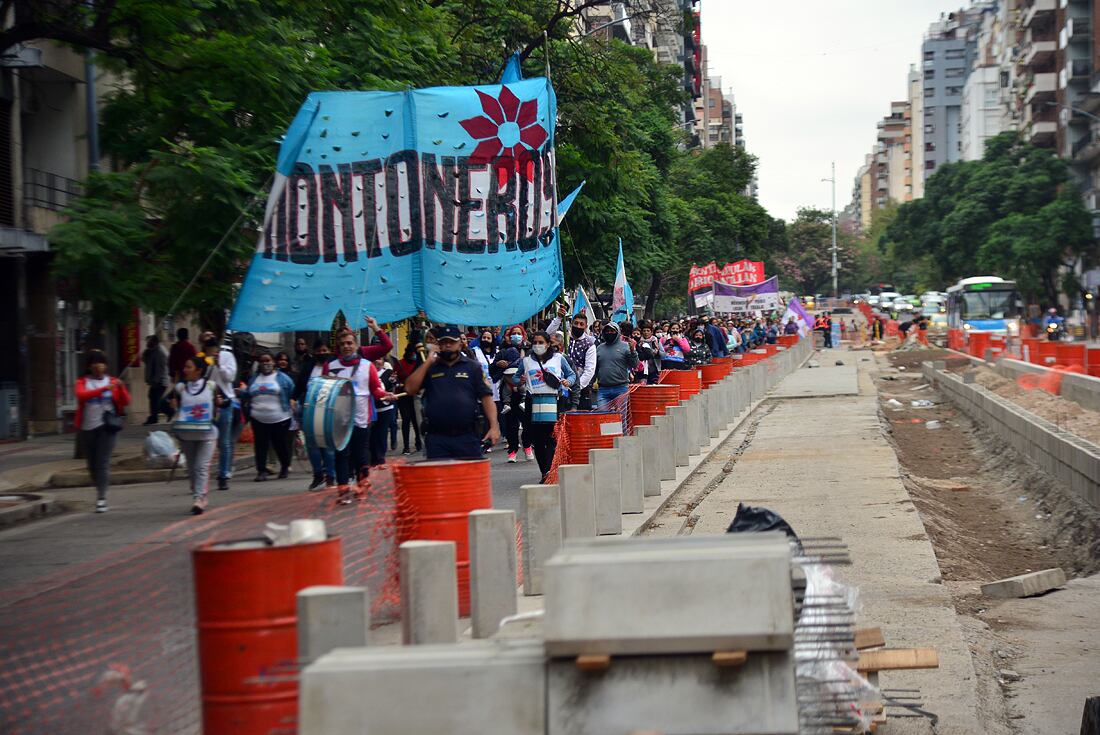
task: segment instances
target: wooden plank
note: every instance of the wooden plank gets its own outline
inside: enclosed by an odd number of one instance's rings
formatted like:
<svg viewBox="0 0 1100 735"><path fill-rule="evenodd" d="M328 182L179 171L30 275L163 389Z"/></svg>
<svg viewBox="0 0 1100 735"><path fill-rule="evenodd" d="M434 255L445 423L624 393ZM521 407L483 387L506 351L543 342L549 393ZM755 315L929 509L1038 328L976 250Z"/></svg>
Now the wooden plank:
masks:
<svg viewBox="0 0 1100 735"><path fill-rule="evenodd" d="M864 628L856 629L854 637L856 650L862 650L872 648L880 648L886 645L882 630L878 627L872 628Z"/></svg>
<svg viewBox="0 0 1100 735"><path fill-rule="evenodd" d="M584 671L600 671L607 670L610 666L611 657L608 655L578 655L575 664L578 669Z"/></svg>
<svg viewBox="0 0 1100 735"><path fill-rule="evenodd" d="M747 659L748 652L743 650L736 651L721 651L715 652L712 656L712 660L715 665L721 667L730 667L743 665Z"/></svg>
<svg viewBox="0 0 1100 735"><path fill-rule="evenodd" d="M939 668L938 654L935 649L927 648L917 648L915 649L885 649L860 652L857 668L860 671L872 671L918 669Z"/></svg>

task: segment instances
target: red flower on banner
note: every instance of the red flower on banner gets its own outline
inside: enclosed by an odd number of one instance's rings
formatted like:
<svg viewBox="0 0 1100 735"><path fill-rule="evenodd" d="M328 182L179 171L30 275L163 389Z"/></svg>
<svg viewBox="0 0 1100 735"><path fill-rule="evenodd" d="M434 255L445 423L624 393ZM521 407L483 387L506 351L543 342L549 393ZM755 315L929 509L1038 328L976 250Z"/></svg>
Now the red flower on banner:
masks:
<svg viewBox="0 0 1100 735"><path fill-rule="evenodd" d="M480 99L484 115L474 117L460 121L460 125L479 143L469 157L470 162L485 163L498 159L498 174L505 178L516 170L522 170L529 181L533 179L534 167L529 165L534 153L548 140L548 134L545 128L537 123L538 103L536 99L521 102L507 86L502 86L499 96L495 98L479 90L475 90Z"/></svg>

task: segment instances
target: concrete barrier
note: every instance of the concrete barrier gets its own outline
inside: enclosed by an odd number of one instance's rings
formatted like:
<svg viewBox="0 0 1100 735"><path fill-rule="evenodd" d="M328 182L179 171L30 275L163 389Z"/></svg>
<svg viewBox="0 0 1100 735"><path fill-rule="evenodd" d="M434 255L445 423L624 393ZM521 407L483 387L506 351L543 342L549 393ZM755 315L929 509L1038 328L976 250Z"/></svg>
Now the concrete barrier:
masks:
<svg viewBox="0 0 1100 735"><path fill-rule="evenodd" d="M497 631L501 620L517 612L516 584L517 574L516 547L516 520L514 511L481 509L469 512L468 527L470 570L470 613L473 638L487 638ZM557 486L548 486L556 490Z"/></svg>
<svg viewBox="0 0 1100 735"><path fill-rule="evenodd" d="M402 642L407 645L456 642L458 637L457 625L458 613L455 544L451 542L415 540L402 543L399 547L399 571L401 603Z"/></svg>
<svg viewBox="0 0 1100 735"><path fill-rule="evenodd" d="M644 512L643 465L641 438L637 436L621 436L615 438L614 445L620 454L620 468L621 472L620 483L621 512L625 514L640 513Z"/></svg>
<svg viewBox="0 0 1100 735"><path fill-rule="evenodd" d="M337 648L366 646L369 642L370 620L369 592L364 588L340 586L312 586L299 591L296 596L298 651L299 661L304 665ZM514 600L515 594L514 587L511 594Z"/></svg>
<svg viewBox="0 0 1100 735"><path fill-rule="evenodd" d="M559 550L562 544L562 520L559 489L557 485L525 485L520 488L520 505L523 540L523 569L524 575L523 590L526 596L543 594L543 569L548 559Z"/></svg>
<svg viewBox="0 0 1100 735"><path fill-rule="evenodd" d="M588 538L596 536L595 492L591 464L578 464L576 465L562 465L558 467L559 479L563 538Z"/></svg>
<svg viewBox="0 0 1100 735"><path fill-rule="evenodd" d="M961 377L945 371L936 370L929 361L921 365L924 377L939 388L942 394L973 420L991 431L1022 454L1036 462L1041 469L1094 507L1100 509L1100 447L1060 429L1055 425L975 383L965 383Z"/></svg>
<svg viewBox="0 0 1100 735"><path fill-rule="evenodd" d="M1078 373L1063 372L1060 393L1063 398L1076 402L1084 408L1091 410L1100 411L1100 378ZM1045 367L1013 359L1001 357L992 365L995 371L1002 376L1014 380L1022 375L1029 374L1049 375L1053 371Z"/></svg>
<svg viewBox="0 0 1100 735"><path fill-rule="evenodd" d="M596 530L598 535L616 535L622 533L622 523L621 484L622 480L620 452L616 449L590 449L589 454L589 463L592 467L592 472L595 494Z"/></svg>
<svg viewBox="0 0 1100 735"><path fill-rule="evenodd" d="M667 412L672 424L672 440L675 450L675 466L688 466L689 458L691 437L689 433L688 408L681 404L676 406L670 406Z"/></svg>
<svg viewBox="0 0 1100 735"><path fill-rule="evenodd" d="M653 425L658 431L659 455L658 469L660 481L674 480L676 476L677 456L677 442L675 436L675 422L673 416L663 415L654 418ZM686 465L686 453L683 461Z"/></svg>
<svg viewBox="0 0 1100 735"><path fill-rule="evenodd" d="M661 470L661 458L662 448L660 444L660 436L659 429L655 426L650 425L636 428L636 434L641 442L643 489L643 497L660 496ZM671 452L668 457L671 461Z"/></svg>

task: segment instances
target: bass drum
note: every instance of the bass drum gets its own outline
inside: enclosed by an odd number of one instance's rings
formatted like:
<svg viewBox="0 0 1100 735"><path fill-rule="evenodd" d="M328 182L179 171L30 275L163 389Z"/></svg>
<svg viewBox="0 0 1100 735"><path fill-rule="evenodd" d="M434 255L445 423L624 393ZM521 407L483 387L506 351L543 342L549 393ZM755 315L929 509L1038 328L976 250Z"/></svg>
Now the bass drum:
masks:
<svg viewBox="0 0 1100 735"><path fill-rule="evenodd" d="M337 451L343 450L349 442L352 433L355 408L355 400L352 383L347 379L338 377L320 376L309 379L302 417L302 429L308 442L317 447Z"/></svg>

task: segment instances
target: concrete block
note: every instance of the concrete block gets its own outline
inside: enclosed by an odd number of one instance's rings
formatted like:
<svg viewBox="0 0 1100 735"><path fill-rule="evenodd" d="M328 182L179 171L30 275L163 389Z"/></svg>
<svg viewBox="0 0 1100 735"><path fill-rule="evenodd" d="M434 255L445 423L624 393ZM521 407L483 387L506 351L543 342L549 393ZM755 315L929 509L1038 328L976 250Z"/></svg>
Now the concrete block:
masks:
<svg viewBox="0 0 1100 735"><path fill-rule="evenodd" d="M547 694L548 735L606 735L610 733L691 733L697 735L792 735L799 732L798 712L793 659L788 652L762 653L753 651L740 667L717 667L708 655L634 656L614 659L609 669L596 675L578 670L573 660L551 660L548 667Z"/></svg>
<svg viewBox="0 0 1100 735"><path fill-rule="evenodd" d="M595 492L591 464L581 465L561 465L558 469L559 480L563 538L584 538L596 536Z"/></svg>
<svg viewBox="0 0 1100 735"><path fill-rule="evenodd" d="M984 352L983 358L986 363L991 364L995 362L994 353L992 348L986 348Z"/></svg>
<svg viewBox="0 0 1100 735"><path fill-rule="evenodd" d="M707 391L707 411L709 435L710 438L717 438L726 423L723 416L721 390L720 386L717 384Z"/></svg>
<svg viewBox="0 0 1100 735"><path fill-rule="evenodd" d="M675 463L676 467L687 466L689 462L690 440L688 425L688 412L686 406L680 405L668 407L667 415L672 419L672 439L675 449Z"/></svg>
<svg viewBox="0 0 1100 735"><path fill-rule="evenodd" d="M621 534L622 528L621 481L622 483L620 452L616 449L591 449L589 453L589 463L592 467L595 495L596 529L598 535Z"/></svg>
<svg viewBox="0 0 1100 735"><path fill-rule="evenodd" d="M700 455L703 442L702 419L700 415L701 405L697 397L691 397L693 398L681 403L686 412L686 428L688 436L688 452L689 456Z"/></svg>
<svg viewBox="0 0 1100 735"><path fill-rule="evenodd" d="M312 662L335 648L367 646L369 642L370 620L369 592L364 588L341 586L312 586L299 591L296 596L298 652L298 658L303 663Z"/></svg>
<svg viewBox="0 0 1100 735"><path fill-rule="evenodd" d="M973 370L968 370L962 374L963 383L969 385L974 384L975 380L975 374Z"/></svg>
<svg viewBox="0 0 1100 735"><path fill-rule="evenodd" d="M984 596L998 598L1017 598L1038 595L1065 585L1067 580L1064 571L1060 568L1053 568L1008 578L982 585L981 590Z"/></svg>
<svg viewBox="0 0 1100 735"><path fill-rule="evenodd" d="M523 588L524 594L529 596L543 594L545 563L560 549L562 542L562 521L559 488L552 485L525 485L520 488L520 508L523 538L523 569L524 577Z"/></svg>
<svg viewBox="0 0 1100 735"><path fill-rule="evenodd" d="M658 465L660 481L674 480L676 476L677 456L677 445L674 430L674 418L665 414L654 418L652 425L658 429L659 459Z"/></svg>
<svg viewBox="0 0 1100 735"><path fill-rule="evenodd" d="M643 489L643 497L660 496L661 470L661 460L660 431L655 425L636 428L636 435L641 442Z"/></svg>
<svg viewBox="0 0 1100 735"><path fill-rule="evenodd" d="M946 370L947 364L946 366L946 361L941 360L937 360L932 362L932 366L933 370L942 371Z"/></svg>
<svg viewBox="0 0 1100 735"><path fill-rule="evenodd" d="M373 735L405 735L431 733L454 735L485 735L489 733L524 735L544 735L546 724L545 693L546 683L544 651L538 642L514 640L473 641L459 646L384 647L336 650L305 669L302 675L298 732L310 735L347 735L358 732Z"/></svg>
<svg viewBox="0 0 1100 735"><path fill-rule="evenodd" d="M629 655L708 652L723 650L785 650L793 642L793 613L789 547L785 536L777 533L699 537L603 539L568 543L545 567L546 596L543 635L549 654L556 656L587 654Z"/></svg>
<svg viewBox="0 0 1100 735"><path fill-rule="evenodd" d="M501 620L517 612L516 590L517 571L516 548L516 519L514 511L486 509L470 511L468 518L468 529L470 564L470 613L473 638L486 638L497 632Z"/></svg>
<svg viewBox="0 0 1100 735"><path fill-rule="evenodd" d="M621 512L625 514L640 513L644 512L644 484L643 471L642 440L636 436L621 436L614 439L614 447L620 451L620 468L621 472L620 485Z"/></svg>
<svg viewBox="0 0 1100 735"><path fill-rule="evenodd" d="M401 601L402 642L407 645L456 642L458 637L457 625L458 613L455 544L451 542L417 540L404 542L399 547L399 569Z"/></svg>

